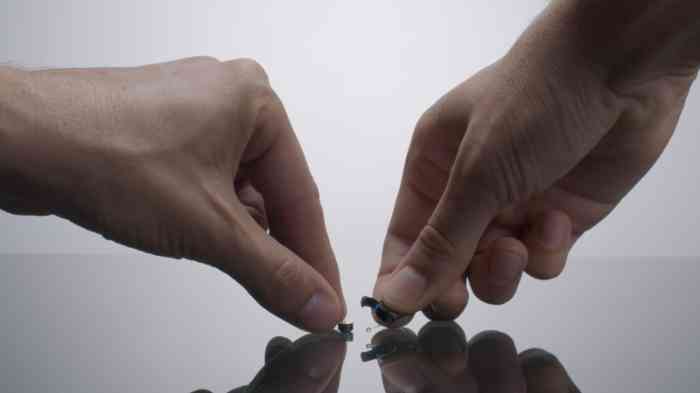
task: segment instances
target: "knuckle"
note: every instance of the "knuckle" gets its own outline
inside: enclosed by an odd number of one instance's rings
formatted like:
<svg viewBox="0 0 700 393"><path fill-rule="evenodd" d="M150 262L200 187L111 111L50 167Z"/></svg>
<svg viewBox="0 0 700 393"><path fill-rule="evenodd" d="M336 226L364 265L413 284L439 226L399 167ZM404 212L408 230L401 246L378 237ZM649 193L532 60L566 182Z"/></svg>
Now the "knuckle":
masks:
<svg viewBox="0 0 700 393"><path fill-rule="evenodd" d="M275 269L274 273L273 273L275 281L280 284L284 288L289 288L300 289L305 287L306 279L302 265L290 258L285 258Z"/></svg>
<svg viewBox="0 0 700 393"><path fill-rule="evenodd" d="M279 98L274 90L267 83L261 82L258 80L247 80L244 84L244 91L250 102L254 103L254 108L258 114L266 112L276 113L284 109Z"/></svg>
<svg viewBox="0 0 700 393"><path fill-rule="evenodd" d="M420 252L424 254L429 261L449 261L453 260L456 253L456 249L453 243L448 238L435 228L429 225L422 230L417 242L418 241Z"/></svg>
<svg viewBox="0 0 700 393"><path fill-rule="evenodd" d="M439 200L447 184L454 161L454 156L442 152L436 149L429 136L431 126L423 125L418 125L416 131L413 142L406 158L406 168L404 174L404 179L405 185L420 197L434 203ZM421 127L428 127L424 129Z"/></svg>
<svg viewBox="0 0 700 393"><path fill-rule="evenodd" d="M415 138L422 140L429 137L439 126L439 121L438 116L435 110L430 109L421 116L416 124L414 134Z"/></svg>
<svg viewBox="0 0 700 393"><path fill-rule="evenodd" d="M216 58L211 56L193 56L195 57L190 57L183 60L183 62L190 64L216 64L220 63L219 59Z"/></svg>
<svg viewBox="0 0 700 393"><path fill-rule="evenodd" d="M410 158L407 163L407 169L403 181L406 188L421 199L431 203L437 203L441 196L446 184L448 175L444 172L438 170L426 160L415 158Z"/></svg>
<svg viewBox="0 0 700 393"><path fill-rule="evenodd" d="M488 137L473 137L463 151L459 164L456 169L458 178L463 181L463 193L472 195L476 192L496 201L499 207L505 207L528 197L540 188L541 182L537 164L535 159L536 155L532 141L523 134L516 134L503 126L488 126ZM486 134L482 132L473 132L472 134Z"/></svg>
<svg viewBox="0 0 700 393"><path fill-rule="evenodd" d="M237 72L257 80L267 81L269 80L268 75L264 67L260 63L253 59L249 58L240 58L230 62L230 64Z"/></svg>
<svg viewBox="0 0 700 393"><path fill-rule="evenodd" d="M493 164L497 174L494 179L497 186L495 190L499 200L506 204L516 203L522 198L530 194L532 189L529 179L526 160L524 156L514 144L510 143L503 149L496 152L493 157Z"/></svg>
<svg viewBox="0 0 700 393"><path fill-rule="evenodd" d="M245 78L242 80L238 80L236 86L241 97L241 113L246 114L240 118L245 119L245 123L250 125L254 128L263 128L268 119L279 117L280 113L284 111L284 106L274 90L265 82L258 79ZM267 129L270 133L270 139L275 140L279 135L281 130L277 126L271 129ZM241 127L247 129L250 127Z"/></svg>
<svg viewBox="0 0 700 393"><path fill-rule="evenodd" d="M279 107L281 102L269 83L269 80L264 68L257 61L247 58L241 58L224 63L225 72L230 82L228 86L232 88L243 98L246 105L251 104L250 108L254 109L257 113L272 106Z"/></svg>
<svg viewBox="0 0 700 393"><path fill-rule="evenodd" d="M455 165L448 184L448 190L445 195L445 199L452 205L457 206L479 206L481 211L487 214L494 214L505 205L501 196L500 187L496 178L497 174L487 163L483 162L476 164L467 164L460 162Z"/></svg>

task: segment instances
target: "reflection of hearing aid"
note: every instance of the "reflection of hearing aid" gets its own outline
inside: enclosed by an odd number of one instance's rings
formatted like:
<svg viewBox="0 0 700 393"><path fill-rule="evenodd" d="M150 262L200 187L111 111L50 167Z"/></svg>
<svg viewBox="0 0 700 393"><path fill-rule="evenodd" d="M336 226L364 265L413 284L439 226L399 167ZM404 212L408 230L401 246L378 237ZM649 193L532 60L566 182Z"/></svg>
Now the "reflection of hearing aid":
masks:
<svg viewBox="0 0 700 393"><path fill-rule="evenodd" d="M343 337L347 342L352 342L354 338L353 329L354 331L354 325L351 321L344 320L340 323L339 323L337 327L338 331Z"/></svg>
<svg viewBox="0 0 700 393"><path fill-rule="evenodd" d="M398 329L384 330L373 337L372 343L367 346L368 350L361 353L361 361L366 362L376 360L380 361L387 360L392 357L401 355L406 353L417 352L419 348L416 335L409 329Z"/></svg>
<svg viewBox="0 0 700 393"><path fill-rule="evenodd" d="M382 325L389 328L395 328L404 326L412 320L413 315L402 315L391 310L381 302L371 297L363 297L361 301L361 307L369 307L375 320Z"/></svg>

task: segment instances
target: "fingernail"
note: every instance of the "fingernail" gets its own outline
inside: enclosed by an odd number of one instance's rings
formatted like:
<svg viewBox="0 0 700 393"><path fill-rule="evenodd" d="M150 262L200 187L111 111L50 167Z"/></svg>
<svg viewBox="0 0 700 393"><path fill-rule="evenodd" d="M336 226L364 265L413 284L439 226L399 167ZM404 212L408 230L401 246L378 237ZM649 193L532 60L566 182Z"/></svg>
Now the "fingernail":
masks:
<svg viewBox="0 0 700 393"><path fill-rule="evenodd" d="M492 283L497 286L504 286L511 285L517 281L525 267L526 262L524 257L513 252L501 252L493 255L490 264L490 272Z"/></svg>
<svg viewBox="0 0 700 393"><path fill-rule="evenodd" d="M398 311L403 310L412 310L417 306L427 289L428 285L427 279L423 275L419 273L411 266L407 266L395 274L384 287L382 300L389 306Z"/></svg>
<svg viewBox="0 0 700 393"><path fill-rule="evenodd" d="M300 314L301 320L304 326L311 331L320 331L331 330L336 324L339 312L339 307L334 298L323 292L317 292L311 297L303 307Z"/></svg>
<svg viewBox="0 0 700 393"><path fill-rule="evenodd" d="M543 246L551 250L557 250L561 248L564 241L565 232L558 217L554 215L548 214L544 218L540 223L538 228L539 232L540 240Z"/></svg>

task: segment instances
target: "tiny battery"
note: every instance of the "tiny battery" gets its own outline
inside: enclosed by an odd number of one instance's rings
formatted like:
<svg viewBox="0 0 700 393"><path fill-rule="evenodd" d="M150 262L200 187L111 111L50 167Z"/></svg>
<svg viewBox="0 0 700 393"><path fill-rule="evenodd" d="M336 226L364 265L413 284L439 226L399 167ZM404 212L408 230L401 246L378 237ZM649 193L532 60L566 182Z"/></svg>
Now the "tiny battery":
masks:
<svg viewBox="0 0 700 393"><path fill-rule="evenodd" d="M352 322L344 321L340 323L339 323L337 327L338 332L340 333L346 342L352 342L354 339L353 328L354 330L354 325Z"/></svg>
<svg viewBox="0 0 700 393"><path fill-rule="evenodd" d="M339 332L344 334L348 334L352 333L354 329L354 325L352 322L344 321L338 324L338 328Z"/></svg>

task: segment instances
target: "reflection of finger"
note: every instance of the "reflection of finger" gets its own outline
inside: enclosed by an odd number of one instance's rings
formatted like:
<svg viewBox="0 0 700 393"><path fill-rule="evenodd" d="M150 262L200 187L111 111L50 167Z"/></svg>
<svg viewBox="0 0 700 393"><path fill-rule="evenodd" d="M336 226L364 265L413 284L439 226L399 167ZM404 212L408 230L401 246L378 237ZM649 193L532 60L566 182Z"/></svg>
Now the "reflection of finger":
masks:
<svg viewBox="0 0 700 393"><path fill-rule="evenodd" d="M373 338L372 342L376 347L383 346L394 350L393 355L379 359L384 387L387 392L443 392L462 391L469 392L471 387L475 386L473 382L469 377L466 367L466 341L464 333L454 322L431 322L422 329L418 337L408 329L394 329L379 333Z"/></svg>
<svg viewBox="0 0 700 393"><path fill-rule="evenodd" d="M572 237L573 225L569 216L562 212L556 211L546 211L539 215L523 237L529 251L529 259L527 269L528 274L538 279L550 279L558 276L563 272L567 257L573 243Z"/></svg>
<svg viewBox="0 0 700 393"><path fill-rule="evenodd" d="M467 356L467 342L465 333L455 322L431 322L424 326L418 333L418 339L420 351L425 355L440 369L445 373L456 380L461 378L466 375L468 371Z"/></svg>
<svg viewBox="0 0 700 393"><path fill-rule="evenodd" d="M392 358L398 358L403 354L413 352L416 348L417 338L414 332L407 328L396 328L392 329L386 329L379 332L372 337L371 342L373 348L368 359L375 358L384 361L391 361Z"/></svg>
<svg viewBox="0 0 700 393"><path fill-rule="evenodd" d="M321 391L318 393L338 393L339 391L340 382L342 371L342 367L341 365L333 375L332 375L330 380L325 388Z"/></svg>
<svg viewBox="0 0 700 393"><path fill-rule="evenodd" d="M571 379L563 366L555 356L541 349L531 349L522 353L519 357L520 363L526 380L528 393L579 393L580 391L575 385Z"/></svg>
<svg viewBox="0 0 700 393"><path fill-rule="evenodd" d="M248 393L262 393L283 391L292 393L323 392L334 380L335 375L339 373L346 353L346 344L342 338L334 334L314 335L307 336L297 341L288 349L283 351L271 360L249 386Z"/></svg>
<svg viewBox="0 0 700 393"><path fill-rule="evenodd" d="M425 315L432 320L442 321L456 319L464 310L468 301L468 293L465 281L460 279L445 293L438 298L434 303L428 306L424 311Z"/></svg>
<svg viewBox="0 0 700 393"><path fill-rule="evenodd" d="M504 237L491 242L487 249L473 258L469 271L469 278L472 289L478 298L490 304L503 304L513 297L517 289L522 273L528 262L528 250L519 240L508 237Z"/></svg>
<svg viewBox="0 0 700 393"><path fill-rule="evenodd" d="M430 363L427 358L415 353L409 353L385 362L380 362L381 371L387 385L394 387L396 391L405 392L424 392L439 391L438 386L445 383L449 378L439 369Z"/></svg>
<svg viewBox="0 0 700 393"><path fill-rule="evenodd" d="M422 352L435 353L463 353L467 351L467 344L466 335L463 329L454 322L450 321L448 322L431 322L422 327L418 334L418 341Z"/></svg>
<svg viewBox="0 0 700 393"><path fill-rule="evenodd" d="M279 354L285 350L289 349L293 345L292 341L287 338L283 337L275 337L268 342L265 352L265 363L267 364L272 360Z"/></svg>
<svg viewBox="0 0 700 393"><path fill-rule="evenodd" d="M386 393L404 393L405 391L402 387L394 385L395 384L391 381L382 373L381 377L383 386Z"/></svg>
<svg viewBox="0 0 700 393"><path fill-rule="evenodd" d="M469 353L469 366L480 389L492 393L526 393L525 382L521 373L514 344L510 337L500 332L482 332L470 340Z"/></svg>
<svg viewBox="0 0 700 393"><path fill-rule="evenodd" d="M373 337L371 341L375 349L380 348L386 348L391 352L378 358L385 390L388 392L401 392L410 391L421 392L431 385L430 379L424 374L423 370L425 360L416 352L417 337L411 330L403 328L404 329L388 329L380 332Z"/></svg>

